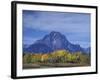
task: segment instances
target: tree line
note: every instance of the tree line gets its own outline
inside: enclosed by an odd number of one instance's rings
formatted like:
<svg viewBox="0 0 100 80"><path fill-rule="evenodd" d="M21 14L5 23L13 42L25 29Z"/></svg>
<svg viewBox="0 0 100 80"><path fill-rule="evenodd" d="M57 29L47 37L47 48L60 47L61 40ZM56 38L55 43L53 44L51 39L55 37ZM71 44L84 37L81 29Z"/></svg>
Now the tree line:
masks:
<svg viewBox="0 0 100 80"><path fill-rule="evenodd" d="M24 53L23 58L23 63L74 63L72 64L77 63L81 63L85 64L83 63L88 64L90 63L90 55L84 54L81 52L70 53L69 51L63 50L57 50L59 51L55 51L51 53L26 53L28 54Z"/></svg>

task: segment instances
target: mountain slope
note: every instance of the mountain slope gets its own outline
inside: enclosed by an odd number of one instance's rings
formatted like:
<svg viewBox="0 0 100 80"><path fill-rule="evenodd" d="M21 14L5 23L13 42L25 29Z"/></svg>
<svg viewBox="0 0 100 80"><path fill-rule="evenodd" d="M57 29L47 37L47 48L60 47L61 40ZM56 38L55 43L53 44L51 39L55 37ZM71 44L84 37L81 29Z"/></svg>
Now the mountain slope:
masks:
<svg viewBox="0 0 100 80"><path fill-rule="evenodd" d="M76 52L81 51L82 52L85 50L79 46L81 45L76 45L69 42L65 36L59 32L52 31L50 34L44 36L43 39L39 40L38 40L33 44L28 47L29 48L24 49L24 52L39 53L47 53L52 52L58 50L67 50L71 52ZM90 52L89 50L88 52Z"/></svg>

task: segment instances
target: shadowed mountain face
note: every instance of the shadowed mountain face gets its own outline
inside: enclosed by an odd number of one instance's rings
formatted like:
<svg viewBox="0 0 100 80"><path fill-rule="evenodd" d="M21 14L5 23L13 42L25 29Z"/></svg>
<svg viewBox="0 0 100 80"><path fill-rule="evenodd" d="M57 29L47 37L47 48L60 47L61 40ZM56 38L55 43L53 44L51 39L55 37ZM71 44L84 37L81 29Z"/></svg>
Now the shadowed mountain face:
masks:
<svg viewBox="0 0 100 80"><path fill-rule="evenodd" d="M65 36L59 32L52 31L50 34L44 36L44 38L40 40L38 40L33 44L26 48L24 48L24 52L26 52L31 53L29 52L34 53L47 53L52 52L56 50L67 50L71 52L78 52L79 51L84 52L88 53L86 52L90 53L90 49L88 50L81 48L80 45L76 45L69 42Z"/></svg>

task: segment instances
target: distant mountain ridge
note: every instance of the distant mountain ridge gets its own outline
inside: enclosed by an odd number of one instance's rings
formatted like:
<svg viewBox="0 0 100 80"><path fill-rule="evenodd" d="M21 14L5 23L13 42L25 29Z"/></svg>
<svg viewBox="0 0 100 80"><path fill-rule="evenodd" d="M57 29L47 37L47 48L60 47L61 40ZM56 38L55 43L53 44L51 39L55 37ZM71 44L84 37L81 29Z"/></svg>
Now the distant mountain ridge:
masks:
<svg viewBox="0 0 100 80"><path fill-rule="evenodd" d="M52 52L56 50L67 50L73 53L74 52L79 52L80 51L84 53L90 53L90 48L85 49L83 48L79 45L70 43L64 35L59 32L53 31L49 34L44 36L42 39L38 40L33 44L26 48L24 48L24 52L33 53L48 53Z"/></svg>

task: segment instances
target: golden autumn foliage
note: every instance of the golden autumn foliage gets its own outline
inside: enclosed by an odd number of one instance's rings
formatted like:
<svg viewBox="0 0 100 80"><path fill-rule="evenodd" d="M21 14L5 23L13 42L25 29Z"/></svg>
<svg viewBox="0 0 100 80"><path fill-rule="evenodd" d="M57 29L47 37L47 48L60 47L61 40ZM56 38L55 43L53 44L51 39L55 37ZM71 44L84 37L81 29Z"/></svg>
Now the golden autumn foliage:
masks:
<svg viewBox="0 0 100 80"><path fill-rule="evenodd" d="M70 53L69 51L63 50L58 50L56 51L55 51L51 53L47 53L43 54L45 53L39 53L41 54L37 53L31 54L32 53L28 54L23 55L23 63L90 63L90 56L85 54L83 54L80 52Z"/></svg>

